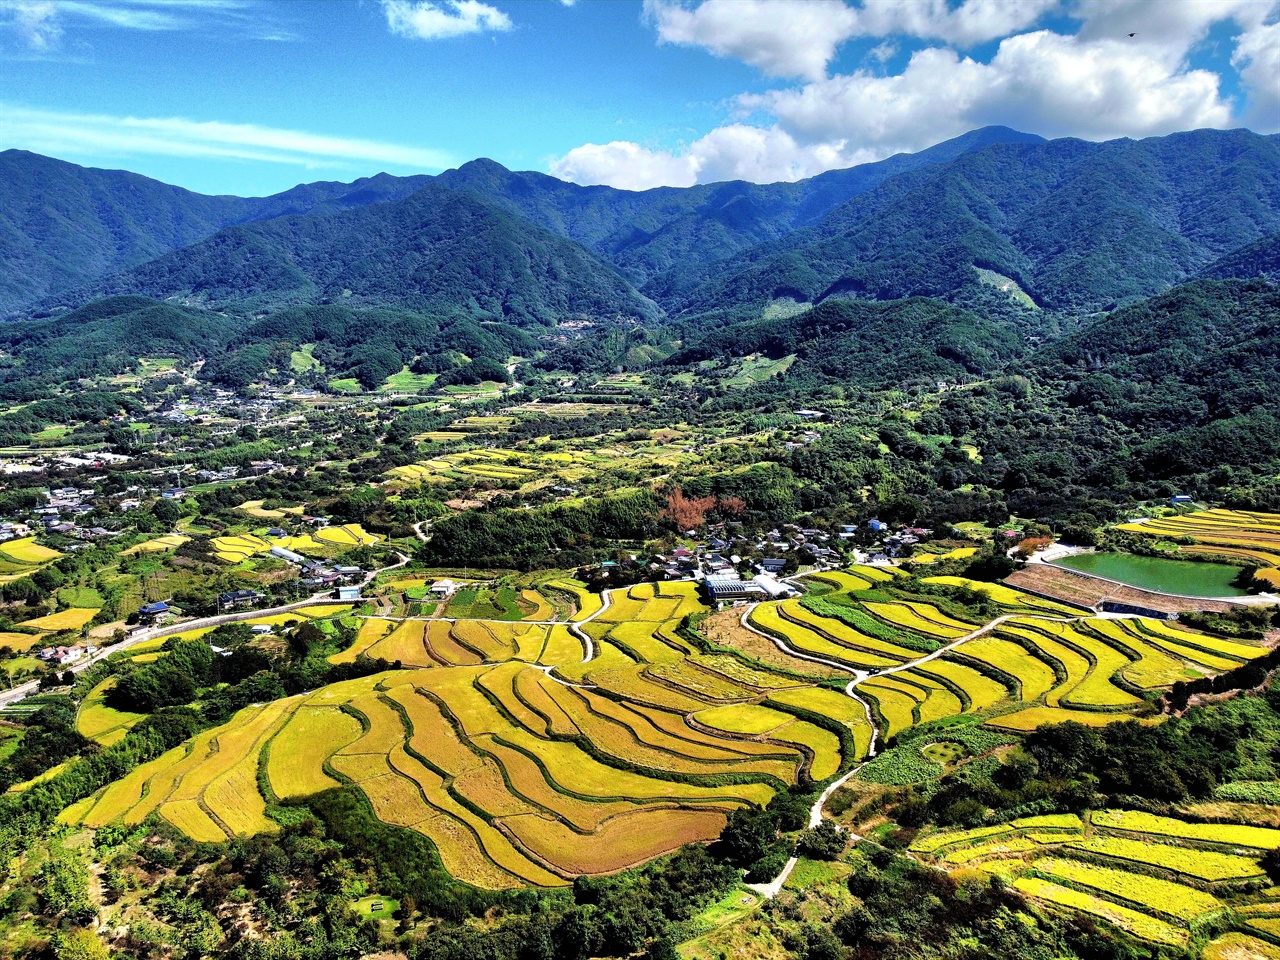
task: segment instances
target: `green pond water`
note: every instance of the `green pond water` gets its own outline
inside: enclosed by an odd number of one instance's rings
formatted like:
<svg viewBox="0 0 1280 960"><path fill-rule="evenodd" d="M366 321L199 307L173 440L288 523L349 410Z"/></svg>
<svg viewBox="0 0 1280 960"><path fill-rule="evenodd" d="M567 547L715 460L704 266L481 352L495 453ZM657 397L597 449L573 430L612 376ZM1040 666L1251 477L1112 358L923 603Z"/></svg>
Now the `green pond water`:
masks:
<svg viewBox="0 0 1280 960"><path fill-rule="evenodd" d="M1239 572L1237 567L1203 561L1179 560L1120 553L1094 553L1070 556L1054 562L1059 566L1116 580L1136 587L1198 597L1230 597L1246 595L1246 591L1233 586L1232 582Z"/></svg>

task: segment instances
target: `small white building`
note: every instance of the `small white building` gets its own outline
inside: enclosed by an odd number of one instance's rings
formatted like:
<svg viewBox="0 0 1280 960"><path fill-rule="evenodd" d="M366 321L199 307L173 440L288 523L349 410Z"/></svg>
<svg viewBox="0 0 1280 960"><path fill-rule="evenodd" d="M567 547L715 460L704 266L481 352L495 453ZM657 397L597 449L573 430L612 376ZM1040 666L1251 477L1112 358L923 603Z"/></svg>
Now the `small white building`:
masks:
<svg viewBox="0 0 1280 960"><path fill-rule="evenodd" d="M795 595L796 591L790 586L781 582L774 577L766 573L760 573L755 575L751 582L762 588L768 594L771 599L785 598Z"/></svg>
<svg viewBox="0 0 1280 960"><path fill-rule="evenodd" d="M446 599L452 596L457 590L457 584L451 580L447 579L443 579L435 582L428 591L431 597L437 599Z"/></svg>

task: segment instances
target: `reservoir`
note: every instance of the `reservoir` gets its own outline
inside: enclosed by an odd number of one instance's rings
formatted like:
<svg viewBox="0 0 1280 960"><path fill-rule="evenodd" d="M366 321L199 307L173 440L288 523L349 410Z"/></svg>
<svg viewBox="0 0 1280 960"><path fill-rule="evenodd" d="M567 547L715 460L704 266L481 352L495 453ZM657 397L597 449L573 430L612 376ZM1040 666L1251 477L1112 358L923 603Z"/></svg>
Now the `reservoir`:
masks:
<svg viewBox="0 0 1280 960"><path fill-rule="evenodd" d="M1178 560L1121 553L1092 553L1069 556L1054 562L1059 566L1107 578L1141 588L1198 597L1231 597L1247 595L1247 591L1231 585L1240 568L1223 564L1189 560Z"/></svg>

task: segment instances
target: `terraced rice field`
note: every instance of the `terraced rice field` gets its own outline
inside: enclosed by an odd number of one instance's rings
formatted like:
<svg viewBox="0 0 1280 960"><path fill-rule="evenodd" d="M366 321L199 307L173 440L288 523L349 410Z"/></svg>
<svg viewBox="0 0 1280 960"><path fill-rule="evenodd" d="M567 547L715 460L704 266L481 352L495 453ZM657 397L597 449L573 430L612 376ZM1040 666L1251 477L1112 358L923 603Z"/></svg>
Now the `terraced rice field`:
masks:
<svg viewBox="0 0 1280 960"><path fill-rule="evenodd" d="M1079 616L1082 611L1064 604L1038 597L1000 584L977 581L957 576L924 577L922 582L967 589L983 595L1003 607L1010 609L1030 609L1047 615L1072 617Z"/></svg>
<svg viewBox="0 0 1280 960"><path fill-rule="evenodd" d="M124 738L130 728L142 719L144 715L116 710L105 703L105 697L117 681L118 677L109 677L94 687L81 705L76 718L76 731L106 748Z"/></svg>
<svg viewBox="0 0 1280 960"><path fill-rule="evenodd" d="M23 653L43 644L46 633L25 633L10 631L0 632L0 647L8 647L16 653Z"/></svg>
<svg viewBox="0 0 1280 960"><path fill-rule="evenodd" d="M199 841L275 831L268 804L348 785L362 792L380 819L428 836L451 874L487 889L562 885L580 873L607 873L718 833L734 809L764 802L802 777L825 782L865 755L873 732L861 702L789 666L804 662L784 655L767 661L702 646L677 629L687 616L706 611L694 584L640 584L602 597L563 577L544 586L557 603L572 597L576 620L594 639L592 660L569 624L505 620L362 617L354 644L332 660L347 664L362 656L400 663L400 668L241 711L233 720L140 767L64 816L92 827L120 820L131 825L157 814ZM923 663L919 654L789 601L756 605L750 621L803 653L848 665L847 670L891 669L856 685L892 737L917 724L1004 709L1021 695L1024 707L989 722L1016 731L1068 718L1101 724L1132 715L1133 696L1110 682L1117 670L1152 683L1192 669L1172 647L1180 645L1237 664L1256 649L1146 621L1065 624L1029 615ZM1013 869L1027 885L1113 913L1113 921L1184 936L1184 925L1218 901L1202 890L1156 912L1146 901L1173 893L1158 885L1103 892L1144 849L1147 863L1202 883L1251 882L1261 847L1280 844L1280 832L1185 824L1178 828L1217 836L1159 834L1159 826L1104 812L1091 828L1072 815L1032 817L999 827L924 837L912 851L948 864ZM975 630L927 602L861 602L858 615L945 642ZM856 567L831 582L848 597L896 574ZM103 689L83 710L84 730L106 736L121 725L101 704ZM294 619L351 612L319 605L282 616ZM1183 844L1210 845L1214 853L1191 865ZM553 607L536 592L518 599L538 614ZM991 595L996 602L1023 609L1021 596Z"/></svg>
<svg viewBox="0 0 1280 960"><path fill-rule="evenodd" d="M135 545L122 551L122 555L133 555L145 553L154 553L163 552L174 549L189 541L189 537L179 534L170 534L151 539Z"/></svg>
<svg viewBox="0 0 1280 960"><path fill-rule="evenodd" d="M1162 540L1191 541L1178 546L1178 552L1194 556L1204 556L1239 562L1248 562L1268 567L1280 567L1280 514L1214 509L1177 516L1150 519L1120 525L1119 529Z"/></svg>
<svg viewBox="0 0 1280 960"><path fill-rule="evenodd" d="M32 536L0 543L0 554L12 561L22 564L34 565L43 564L60 558L64 555L56 550L38 544Z"/></svg>
<svg viewBox="0 0 1280 960"><path fill-rule="evenodd" d="M256 555L268 554L273 547L281 547L300 554L314 556L327 556L339 551L361 546L369 546L379 541L378 537L365 531L359 524L346 524L339 526L322 527L312 534L304 536L283 537L271 540L253 533L220 536L212 539L211 545L217 557L227 563L240 563Z"/></svg>
<svg viewBox="0 0 1280 960"><path fill-rule="evenodd" d="M975 868L1004 877L1015 888L1036 900L1097 916L1143 939L1160 944L1182 944L1209 919L1222 915L1225 897L1244 889L1256 890L1267 882L1259 862L1261 845L1272 839L1247 832L1257 828L1192 823L1130 811L1095 811L1089 823L1072 814L1031 817L1004 824L967 830L935 831L917 839L910 847L912 854L946 869ZM1224 851L1226 838L1247 837L1253 846ZM1270 902L1237 908L1242 916L1275 909Z"/></svg>

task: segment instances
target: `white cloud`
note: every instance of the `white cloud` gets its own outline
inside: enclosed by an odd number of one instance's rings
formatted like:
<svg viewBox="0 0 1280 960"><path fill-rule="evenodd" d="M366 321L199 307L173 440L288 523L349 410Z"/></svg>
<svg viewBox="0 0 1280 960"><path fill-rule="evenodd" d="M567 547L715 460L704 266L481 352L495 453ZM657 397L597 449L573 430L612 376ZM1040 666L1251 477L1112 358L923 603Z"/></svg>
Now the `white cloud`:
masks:
<svg viewBox="0 0 1280 960"><path fill-rule="evenodd" d="M117 156L160 155L262 161L310 168L380 164L415 170L439 170L455 164L455 159L443 151L367 140L337 137L254 125L172 118L142 118L61 112L0 103L0 146L63 156Z"/></svg>
<svg viewBox="0 0 1280 960"><path fill-rule="evenodd" d="M57 10L52 0L21 0L0 5L0 21L17 35L25 47L38 53L48 51L58 46L62 33L62 28L57 18Z"/></svg>
<svg viewBox="0 0 1280 960"><path fill-rule="evenodd" d="M203 29L229 30L238 35L261 40L294 40L295 34L271 25L271 14L265 14L256 0L0 0L0 24L16 33L27 49L38 54L57 50L68 25L91 26L151 32L188 31Z"/></svg>
<svg viewBox="0 0 1280 960"><path fill-rule="evenodd" d="M858 35L876 37L903 35L919 39L938 40L962 47L967 47L1003 37L1032 26L1047 13L1060 6L1059 0L967 0L954 7L946 0L866 0L859 9Z"/></svg>
<svg viewBox="0 0 1280 960"><path fill-rule="evenodd" d="M920 39L937 39L964 47L992 40L1032 25L1059 4L1059 0L967 0L955 8L946 0L868 0L858 7L839 0L707 0L693 7L673 0L646 0L646 15L655 24L660 42L702 47L719 56L738 59L772 76L820 80L841 44L854 37L882 37L904 35Z"/></svg>
<svg viewBox="0 0 1280 960"><path fill-rule="evenodd" d="M679 152L649 149L629 141L582 145L551 164L552 175L581 184L607 184L621 189L642 190L660 186L682 186L739 179L757 182L796 181L830 169L878 159L874 151L849 151L843 142L802 145L777 126L766 128L735 123L717 128Z"/></svg>
<svg viewBox="0 0 1280 960"><path fill-rule="evenodd" d="M884 77L861 71L797 88L738 98L743 109L765 111L798 140L816 142L840 139L879 147L885 152L917 149L981 125L999 123L1048 136L1078 136L1090 139L1161 134L1203 126L1221 127L1231 123L1231 104L1219 95L1219 76L1211 71L1171 69L1166 61L1118 41L1085 42L1048 31L1038 31L1004 39L990 62L985 64L940 47L916 51L901 74Z"/></svg>
<svg viewBox="0 0 1280 960"><path fill-rule="evenodd" d="M629 141L615 141L605 144L585 144L570 151L564 156L552 162L551 173L558 178L585 185L604 184L627 190L642 190L658 186L690 186L697 182L697 167L685 157L680 157L665 151L653 151Z"/></svg>
<svg viewBox="0 0 1280 960"><path fill-rule="evenodd" d="M381 0L389 28L397 35L424 40L450 38L485 31L506 31L512 29L512 22L506 14L494 7L476 0L443 0L439 2L423 0Z"/></svg>
<svg viewBox="0 0 1280 960"><path fill-rule="evenodd" d="M822 7L830 31L822 42L807 46L781 28L794 8L710 0L695 8L651 0L647 10L658 26L660 41L698 44L720 55L735 56L774 74L809 77L805 84L737 97L735 119L678 150L661 150L624 142L579 147L552 165L553 173L571 180L637 188L741 178L759 182L800 179L824 170L918 150L983 125L1000 124L1050 137L1073 136L1094 140L1161 135L1181 130L1246 124L1264 132L1280 128L1280 0L1071 0L1022 3L972 0L954 7L942 0L870 0L856 8L839 3ZM1229 21L1237 32L1232 60L1245 97L1226 93L1220 73L1190 66L1190 55L1215 25ZM858 32L887 38L868 54L865 68L830 77L824 72L840 37ZM953 45L919 47L896 75L882 75L903 36L941 39ZM1043 29L1017 33L1056 6L1081 25L1075 35ZM956 51L954 47L1009 31L986 61Z"/></svg>
<svg viewBox="0 0 1280 960"><path fill-rule="evenodd" d="M708 0L693 8L676 3L647 0L645 10L656 26L660 42L704 47L719 56L739 59L773 76L797 76L813 79L822 77L839 44L853 35L857 22L857 13L840 0Z"/></svg>
<svg viewBox="0 0 1280 960"><path fill-rule="evenodd" d="M1232 60L1240 75L1249 97L1245 119L1250 127L1261 132L1280 132L1280 22L1268 24L1261 23L1243 32L1238 41Z"/></svg>

